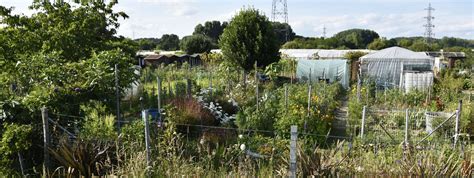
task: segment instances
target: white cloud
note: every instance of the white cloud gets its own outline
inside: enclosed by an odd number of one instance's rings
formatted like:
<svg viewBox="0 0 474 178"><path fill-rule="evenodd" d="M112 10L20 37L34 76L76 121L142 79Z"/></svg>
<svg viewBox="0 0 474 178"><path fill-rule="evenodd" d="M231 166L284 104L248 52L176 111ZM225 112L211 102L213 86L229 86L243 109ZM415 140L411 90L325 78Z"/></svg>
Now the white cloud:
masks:
<svg viewBox="0 0 474 178"><path fill-rule="evenodd" d="M139 3L144 3L158 5L156 6L161 8L159 9L165 9L166 12L175 16L181 16L188 17L194 15L195 15L199 12L195 5L197 2L197 0L138 0Z"/></svg>

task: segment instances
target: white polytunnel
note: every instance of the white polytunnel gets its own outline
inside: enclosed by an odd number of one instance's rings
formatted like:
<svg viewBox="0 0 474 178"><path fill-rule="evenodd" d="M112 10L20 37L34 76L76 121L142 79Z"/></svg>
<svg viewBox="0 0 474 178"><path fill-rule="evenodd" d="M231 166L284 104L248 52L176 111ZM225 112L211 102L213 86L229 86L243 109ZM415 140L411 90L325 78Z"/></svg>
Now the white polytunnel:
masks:
<svg viewBox="0 0 474 178"><path fill-rule="evenodd" d="M434 59L423 52L416 52L400 47L390 47L371 54L366 55L360 58L361 64L361 73L363 78L371 80L375 80L378 86L382 85L387 86L405 88L407 92L411 89L406 88L406 80L410 80L408 87L412 87L422 89L432 85L433 76L432 74L434 62ZM417 77L417 80L411 80L415 76L424 76L422 77ZM419 75L421 74L428 74L426 75Z"/></svg>

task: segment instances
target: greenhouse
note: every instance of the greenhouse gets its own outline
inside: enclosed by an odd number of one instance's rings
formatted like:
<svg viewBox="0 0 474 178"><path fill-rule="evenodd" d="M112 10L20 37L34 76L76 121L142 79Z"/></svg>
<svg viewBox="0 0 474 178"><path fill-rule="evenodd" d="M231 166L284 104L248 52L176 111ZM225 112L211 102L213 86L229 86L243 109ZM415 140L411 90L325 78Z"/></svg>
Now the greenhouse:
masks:
<svg viewBox="0 0 474 178"><path fill-rule="evenodd" d="M349 88L349 78L350 73L348 64L347 60L340 59L328 60L315 60L299 59L297 67L297 76L299 80L306 81L308 80L308 78L312 81L324 81L329 83L340 82L344 88Z"/></svg>
<svg viewBox="0 0 474 178"><path fill-rule="evenodd" d="M398 87L403 88L407 91L414 87L420 89L426 88L432 85L433 78L432 71L433 71L434 59L423 52L416 52L400 47L392 47L370 54L366 55L360 58L361 64L361 74L364 79L375 80L378 87L379 86ZM416 80L412 80L414 76L416 76Z"/></svg>

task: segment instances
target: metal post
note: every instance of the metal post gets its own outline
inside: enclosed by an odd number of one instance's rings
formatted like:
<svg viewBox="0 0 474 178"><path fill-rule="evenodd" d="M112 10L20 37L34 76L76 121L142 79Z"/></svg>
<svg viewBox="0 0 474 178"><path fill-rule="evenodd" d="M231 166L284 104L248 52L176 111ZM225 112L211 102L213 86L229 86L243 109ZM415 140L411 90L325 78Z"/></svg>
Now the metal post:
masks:
<svg viewBox="0 0 474 178"><path fill-rule="evenodd" d="M363 140L364 134L365 121L366 111L366 106L363 106L362 116L361 131L361 135L360 135Z"/></svg>
<svg viewBox="0 0 474 178"><path fill-rule="evenodd" d="M454 143L454 147L456 147L459 135L459 122L461 117L462 107L462 100L460 100L459 103L458 109L456 111L456 115L455 128Z"/></svg>
<svg viewBox="0 0 474 178"><path fill-rule="evenodd" d="M408 127L409 121L409 111L410 110L406 109L405 116L405 138L404 143L405 147L407 147L409 143L408 140L409 135L408 137L409 132L408 134L409 125Z"/></svg>
<svg viewBox="0 0 474 178"><path fill-rule="evenodd" d="M120 96L119 81L119 77L118 72L119 74L118 68L118 64L115 64L115 80L116 96L116 117L118 121L120 121L121 120L120 115ZM120 127L121 129L120 122L117 122L118 131L120 132Z"/></svg>
<svg viewBox="0 0 474 178"><path fill-rule="evenodd" d="M143 110L142 113L143 120L145 125L145 138L146 154L146 158L147 166L151 166L150 153L150 145L149 128L149 124L148 120L149 114L147 110Z"/></svg>
<svg viewBox="0 0 474 178"><path fill-rule="evenodd" d="M291 132L290 151L290 171L289 169L290 174L289 178L296 178L297 160L296 154L297 150L297 142L298 136L297 127L296 125L292 125L291 128Z"/></svg>
<svg viewBox="0 0 474 178"><path fill-rule="evenodd" d="M157 78L157 104L158 110L161 114L161 98L162 82L161 80L158 76Z"/></svg>
<svg viewBox="0 0 474 178"><path fill-rule="evenodd" d="M43 175L47 177L48 177L49 172L50 168L50 164L49 147L50 141L49 128L48 115L48 111L46 107L43 107L41 110L43 126L43 138L44 136L43 143L43 153L44 157L43 170Z"/></svg>

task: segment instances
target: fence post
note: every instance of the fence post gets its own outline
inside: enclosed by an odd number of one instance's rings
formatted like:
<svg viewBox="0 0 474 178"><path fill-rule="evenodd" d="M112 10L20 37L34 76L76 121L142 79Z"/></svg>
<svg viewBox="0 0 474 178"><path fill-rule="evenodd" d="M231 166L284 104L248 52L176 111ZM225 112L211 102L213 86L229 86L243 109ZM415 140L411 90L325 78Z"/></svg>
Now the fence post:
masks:
<svg viewBox="0 0 474 178"><path fill-rule="evenodd" d="M357 101L360 102L361 98L361 83L360 74L358 74L357 89Z"/></svg>
<svg viewBox="0 0 474 178"><path fill-rule="evenodd" d="M44 139L43 140L43 152L44 156L43 171L43 175L48 178L48 174L50 169L50 158L48 148L49 150L50 139L49 128L48 115L48 111L46 107L43 107L41 110L43 126L43 135Z"/></svg>
<svg viewBox="0 0 474 178"><path fill-rule="evenodd" d="M212 99L213 92L212 77L212 72L209 72L209 84L210 96ZM212 70L212 67L211 68Z"/></svg>
<svg viewBox="0 0 474 178"><path fill-rule="evenodd" d="M297 138L298 136L297 127L296 125L292 125L291 128L291 133L290 150L290 171L289 169L290 174L290 178L295 178L296 176L297 162L296 158L297 146Z"/></svg>
<svg viewBox="0 0 474 178"><path fill-rule="evenodd" d="M258 74L257 61L255 61L255 75L256 91L256 109L258 112L259 108L259 83Z"/></svg>
<svg viewBox="0 0 474 178"><path fill-rule="evenodd" d="M161 80L158 76L157 78L157 105L159 113L161 113L161 98L162 82Z"/></svg>
<svg viewBox="0 0 474 178"><path fill-rule="evenodd" d="M408 136L409 132L408 134L409 125L408 127L409 121L409 111L410 110L406 109L405 116L405 138L404 143L406 148L408 145L408 140L409 134Z"/></svg>
<svg viewBox="0 0 474 178"><path fill-rule="evenodd" d="M120 94L119 83L118 66L119 65L115 64L115 80L116 96L116 115L117 121L120 121ZM118 132L120 132L120 127L121 129L120 123L121 122L117 122Z"/></svg>
<svg viewBox="0 0 474 178"><path fill-rule="evenodd" d="M284 95L285 99L285 108L286 112L285 110L286 113L288 109L288 87L289 86L285 85L285 97Z"/></svg>
<svg viewBox="0 0 474 178"><path fill-rule="evenodd" d="M361 135L360 135L363 140L364 134L365 121L366 111L366 106L363 106L362 116L361 131Z"/></svg>
<svg viewBox="0 0 474 178"><path fill-rule="evenodd" d="M190 98L192 97L192 84L190 79L188 78L186 79L187 85L186 91L187 93L187 97Z"/></svg>
<svg viewBox="0 0 474 178"><path fill-rule="evenodd" d="M150 153L150 145L149 128L148 116L149 116L148 110L143 110L142 113L142 115L145 127L145 138L146 154L146 158L147 166L151 166Z"/></svg>
<svg viewBox="0 0 474 178"><path fill-rule="evenodd" d="M454 148L456 147L459 135L459 122L461 117L462 107L462 100L459 100L459 105L457 110L456 113L455 129L454 142Z"/></svg>

